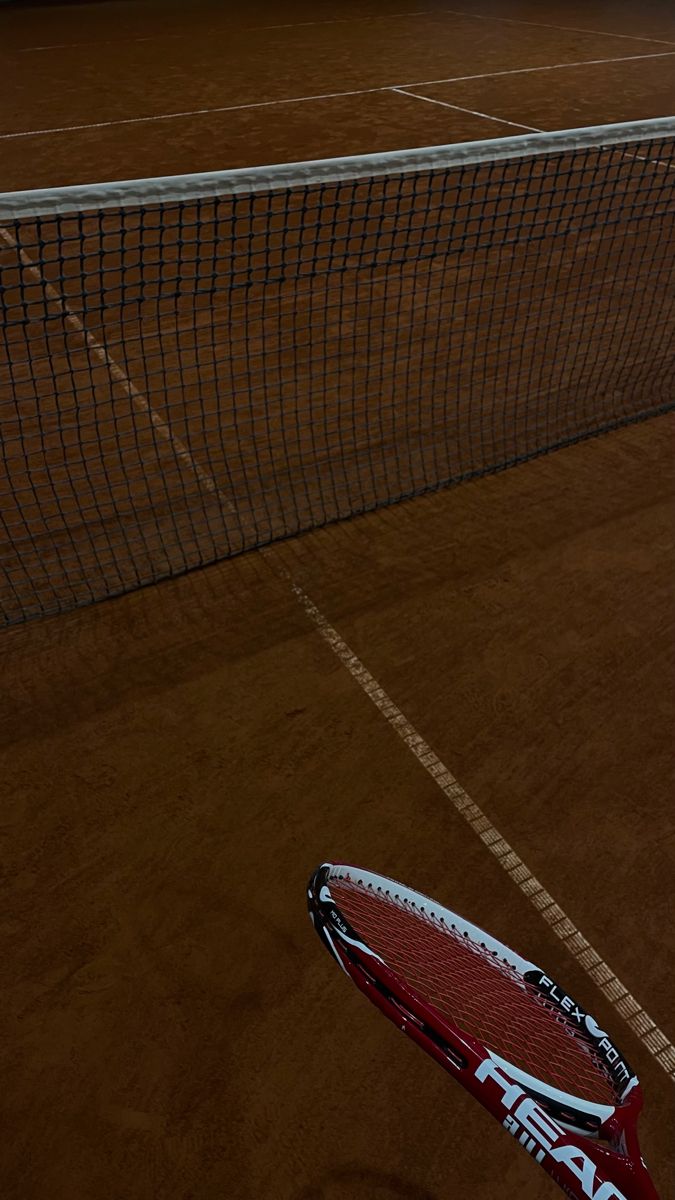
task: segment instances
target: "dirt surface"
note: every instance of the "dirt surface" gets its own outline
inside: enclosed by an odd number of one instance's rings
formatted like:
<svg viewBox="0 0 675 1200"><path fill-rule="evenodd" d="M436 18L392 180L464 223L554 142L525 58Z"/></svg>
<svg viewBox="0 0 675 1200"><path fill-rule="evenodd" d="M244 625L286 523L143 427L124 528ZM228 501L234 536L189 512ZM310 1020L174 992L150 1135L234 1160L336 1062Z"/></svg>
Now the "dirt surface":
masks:
<svg viewBox="0 0 675 1200"><path fill-rule="evenodd" d="M646 1088L643 1146L664 1200L675 1181L673 1080L486 847L332 650L292 588L302 589L666 1036L673 1038L673 794L675 482L672 417L661 417L462 487L343 524L88 609L9 630L1 638L0 785L4 826L1 978L7 1029L2 1065L3 1191L12 1200L413 1200L553 1200L559 1193L492 1120L364 1002L323 952L305 915L304 888L309 873L323 858L359 862L429 892L551 970L613 1032ZM673 111L675 56L563 70L558 63L675 52L673 10L651 5L510 3L484 2L478 16L450 18L436 6L413 19L364 2L335 10L321 4L250 5L236 21L220 6L120 3L12 6L0 10L6 94L0 186L5 189L346 153L515 132L505 121L553 127ZM375 88L485 72L490 79L429 85L428 96L490 114L484 118ZM286 105L288 97L354 89L359 95ZM262 25L339 21L264 33ZM202 107L209 113L165 120L162 113ZM261 102L267 107L226 114L213 109ZM42 127L88 126L48 135Z"/></svg>

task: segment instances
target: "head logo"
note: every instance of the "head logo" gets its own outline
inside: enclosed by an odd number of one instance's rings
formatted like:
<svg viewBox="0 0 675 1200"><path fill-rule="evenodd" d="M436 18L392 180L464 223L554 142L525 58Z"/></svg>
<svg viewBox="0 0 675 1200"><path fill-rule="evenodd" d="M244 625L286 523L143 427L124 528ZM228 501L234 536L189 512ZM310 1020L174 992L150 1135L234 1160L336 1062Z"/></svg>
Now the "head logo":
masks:
<svg viewBox="0 0 675 1200"><path fill-rule="evenodd" d="M610 1182L601 1183L595 1190L596 1176L596 1167L579 1148L568 1145L553 1148L550 1153L553 1159L566 1165L573 1175L577 1175L585 1195L595 1200L626 1200L624 1193L620 1191Z"/></svg>
<svg viewBox="0 0 675 1200"><path fill-rule="evenodd" d="M505 1113L503 1125L539 1163L543 1163L548 1156L567 1172L569 1183L575 1180L580 1184L583 1195L590 1200L627 1200L624 1193L610 1182L598 1180L596 1166L592 1159L566 1135L564 1130L549 1117L535 1100L509 1078L494 1061L488 1058L479 1064L475 1074L482 1083L490 1079L502 1090L501 1103Z"/></svg>

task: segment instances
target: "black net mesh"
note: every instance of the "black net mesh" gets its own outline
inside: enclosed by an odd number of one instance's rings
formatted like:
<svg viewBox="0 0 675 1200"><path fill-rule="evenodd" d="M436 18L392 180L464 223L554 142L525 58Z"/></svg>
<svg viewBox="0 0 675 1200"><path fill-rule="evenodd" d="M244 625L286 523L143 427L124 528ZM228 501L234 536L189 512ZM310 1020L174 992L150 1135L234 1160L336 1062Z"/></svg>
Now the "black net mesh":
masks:
<svg viewBox="0 0 675 1200"><path fill-rule="evenodd" d="M358 180L304 184L282 190L0 221L0 431L0 619L8 624L114 595L304 530L523 461L540 453L675 405L675 140L665 139Z"/></svg>

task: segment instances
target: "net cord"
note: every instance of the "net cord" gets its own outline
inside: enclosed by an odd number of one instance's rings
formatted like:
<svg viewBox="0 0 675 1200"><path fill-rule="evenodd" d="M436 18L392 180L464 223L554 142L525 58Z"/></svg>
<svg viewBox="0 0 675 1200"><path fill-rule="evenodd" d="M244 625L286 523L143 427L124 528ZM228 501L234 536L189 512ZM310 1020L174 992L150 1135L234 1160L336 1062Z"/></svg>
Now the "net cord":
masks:
<svg viewBox="0 0 675 1200"><path fill-rule="evenodd" d="M568 152L583 149L642 143L675 137L675 115L646 121L621 123L523 135L388 152L176 176L0 193L0 222L92 210L117 209L157 204L306 187L321 183L367 179L413 172L430 171Z"/></svg>

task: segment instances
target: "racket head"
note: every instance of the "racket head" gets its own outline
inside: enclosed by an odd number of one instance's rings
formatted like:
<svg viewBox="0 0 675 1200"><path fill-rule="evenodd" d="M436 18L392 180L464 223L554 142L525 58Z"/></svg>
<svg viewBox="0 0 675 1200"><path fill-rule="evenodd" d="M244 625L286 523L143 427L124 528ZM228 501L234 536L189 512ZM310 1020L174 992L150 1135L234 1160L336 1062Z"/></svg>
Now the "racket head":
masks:
<svg viewBox="0 0 675 1200"><path fill-rule="evenodd" d="M616 1174L627 1191L605 1184L607 1198L657 1197L639 1152L636 1125L643 1098L637 1077L623 1055L591 1015L537 965L444 906L394 880L344 864L322 863L308 885L308 908L315 928L332 956L372 1002L453 1075L509 1129L503 1102L509 1082L522 1096L524 1092L573 1144L594 1144L594 1162ZM564 1189L568 1186L566 1173L537 1158ZM486 1081L492 1073L503 1091L496 1100L486 1093Z"/></svg>

